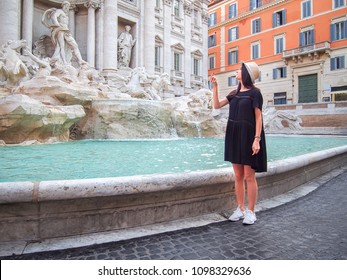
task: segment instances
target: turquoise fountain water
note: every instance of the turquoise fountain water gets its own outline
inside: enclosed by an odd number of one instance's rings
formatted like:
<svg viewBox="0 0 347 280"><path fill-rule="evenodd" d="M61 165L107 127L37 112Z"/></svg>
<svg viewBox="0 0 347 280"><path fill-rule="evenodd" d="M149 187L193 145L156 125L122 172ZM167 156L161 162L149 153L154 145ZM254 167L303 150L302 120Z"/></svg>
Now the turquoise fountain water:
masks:
<svg viewBox="0 0 347 280"><path fill-rule="evenodd" d="M212 138L186 138L182 139L158 140L91 140L52 144L24 146L6 146L0 147L1 162L0 167L0 182L21 181L32 181L78 179L128 176L146 174L187 172L191 171L221 168L230 166L230 163L223 161L224 145L224 139ZM303 154L340 146L347 144L347 137L309 136L267 136L268 161L273 161Z"/></svg>

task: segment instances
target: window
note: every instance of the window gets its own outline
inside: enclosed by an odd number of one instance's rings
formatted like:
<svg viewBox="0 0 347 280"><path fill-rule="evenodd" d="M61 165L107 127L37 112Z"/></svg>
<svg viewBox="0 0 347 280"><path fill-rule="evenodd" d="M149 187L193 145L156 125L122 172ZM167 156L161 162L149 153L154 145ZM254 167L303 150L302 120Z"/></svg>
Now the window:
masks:
<svg viewBox="0 0 347 280"><path fill-rule="evenodd" d="M194 10L194 16L193 20L194 26L200 26L199 15L199 14L198 10Z"/></svg>
<svg viewBox="0 0 347 280"><path fill-rule="evenodd" d="M287 68L285 67L279 67L281 68L277 68L273 69L273 79L286 78L287 74Z"/></svg>
<svg viewBox="0 0 347 280"><path fill-rule="evenodd" d="M339 21L341 22L334 23L330 25L330 36L331 41L335 41L347 38L347 21Z"/></svg>
<svg viewBox="0 0 347 280"><path fill-rule="evenodd" d="M261 0L250 0L250 10L253 10L258 8L261 7Z"/></svg>
<svg viewBox="0 0 347 280"><path fill-rule="evenodd" d="M230 86L234 86L238 85L238 80L237 82L236 76L232 76L228 77L228 84L229 88Z"/></svg>
<svg viewBox="0 0 347 280"><path fill-rule="evenodd" d="M210 35L208 38L208 47L211 47L216 46L216 34L212 34L214 35Z"/></svg>
<svg viewBox="0 0 347 280"><path fill-rule="evenodd" d="M215 12L211 14L210 15L208 19L208 27L216 25L216 12Z"/></svg>
<svg viewBox="0 0 347 280"><path fill-rule="evenodd" d="M260 58L260 44L258 43L253 43L251 46L251 53L252 51L251 55L252 59L256 59Z"/></svg>
<svg viewBox="0 0 347 280"><path fill-rule="evenodd" d="M302 4L302 18L306 18L311 16L312 14L311 8L312 10L311 0L306 0L308 1L303 1Z"/></svg>
<svg viewBox="0 0 347 280"><path fill-rule="evenodd" d="M252 34L257 33L259 33L261 30L261 19L259 18L252 21Z"/></svg>
<svg viewBox="0 0 347 280"><path fill-rule="evenodd" d="M155 65L155 71L158 72L162 72L162 64L163 58L162 60L163 54L163 40L159 37L161 36L156 35L155 38L155 55L154 59Z"/></svg>
<svg viewBox="0 0 347 280"><path fill-rule="evenodd" d="M275 37L275 54L279 54L283 53L284 49L284 37L282 36L278 37Z"/></svg>
<svg viewBox="0 0 347 280"><path fill-rule="evenodd" d="M174 70L180 72L181 70L181 54L178 53L174 53Z"/></svg>
<svg viewBox="0 0 347 280"><path fill-rule="evenodd" d="M233 18L237 16L237 7L235 2L233 5L232 3L229 7L229 19Z"/></svg>
<svg viewBox="0 0 347 280"><path fill-rule="evenodd" d="M308 30L300 33L300 39L299 37L300 43L300 47L314 44L314 30Z"/></svg>
<svg viewBox="0 0 347 280"><path fill-rule="evenodd" d="M200 60L196 58L194 58L193 61L193 74L197 76L201 75L200 74Z"/></svg>
<svg viewBox="0 0 347 280"><path fill-rule="evenodd" d="M330 61L330 68L332 71L335 70L341 69L345 69L345 56L339 56L337 57L331 58Z"/></svg>
<svg viewBox="0 0 347 280"><path fill-rule="evenodd" d="M175 0L174 3L174 14L176 17L180 17L180 4L179 0Z"/></svg>
<svg viewBox="0 0 347 280"><path fill-rule="evenodd" d="M286 104L287 103L286 101L287 99L286 92L277 92L279 93L274 93L274 105Z"/></svg>
<svg viewBox="0 0 347 280"><path fill-rule="evenodd" d="M215 57L214 56L210 56L209 59L209 69L214 69L215 67Z"/></svg>
<svg viewBox="0 0 347 280"><path fill-rule="evenodd" d="M157 46L155 48L155 65L156 67L160 67L161 66L160 63L161 59L160 61L161 51L161 47Z"/></svg>
<svg viewBox="0 0 347 280"><path fill-rule="evenodd" d="M333 6L334 4L333 8L338 8L342 7L346 5L345 0L333 0Z"/></svg>
<svg viewBox="0 0 347 280"><path fill-rule="evenodd" d="M202 68L201 70L202 65L203 53L199 50L195 50L195 51L191 53L191 70L193 75L196 76L201 76ZM194 80L196 78L195 76Z"/></svg>
<svg viewBox="0 0 347 280"><path fill-rule="evenodd" d="M286 24L286 10L282 10L277 12L272 15L272 25L273 29L275 27L281 26L285 24Z"/></svg>
<svg viewBox="0 0 347 280"><path fill-rule="evenodd" d="M230 50L228 53L228 65L237 64L238 62L238 50Z"/></svg>
<svg viewBox="0 0 347 280"><path fill-rule="evenodd" d="M238 39L238 27L232 27L234 28L230 28L228 31L228 40L229 42Z"/></svg>

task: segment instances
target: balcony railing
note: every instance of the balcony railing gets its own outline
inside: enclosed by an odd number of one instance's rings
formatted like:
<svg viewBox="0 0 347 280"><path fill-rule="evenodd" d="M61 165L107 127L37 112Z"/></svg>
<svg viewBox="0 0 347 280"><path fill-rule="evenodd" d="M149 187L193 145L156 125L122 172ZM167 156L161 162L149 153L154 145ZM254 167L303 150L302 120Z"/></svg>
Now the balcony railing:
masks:
<svg viewBox="0 0 347 280"><path fill-rule="evenodd" d="M323 41L325 42L322 42L310 45L304 46L298 48L287 50L283 52L283 57L285 58L299 55L303 55L318 51L323 51L330 50L330 43L327 41Z"/></svg>
<svg viewBox="0 0 347 280"><path fill-rule="evenodd" d="M318 58L320 54L325 53L329 53L330 51L330 43L327 41L323 41L325 42L321 42L293 49L287 50L283 52L283 59L287 60L291 58L294 60L298 60L302 61L302 58L307 55L313 59L314 57Z"/></svg>
<svg viewBox="0 0 347 280"><path fill-rule="evenodd" d="M193 81L197 83L202 83L203 81L203 77L198 75L192 74L191 75L191 81Z"/></svg>

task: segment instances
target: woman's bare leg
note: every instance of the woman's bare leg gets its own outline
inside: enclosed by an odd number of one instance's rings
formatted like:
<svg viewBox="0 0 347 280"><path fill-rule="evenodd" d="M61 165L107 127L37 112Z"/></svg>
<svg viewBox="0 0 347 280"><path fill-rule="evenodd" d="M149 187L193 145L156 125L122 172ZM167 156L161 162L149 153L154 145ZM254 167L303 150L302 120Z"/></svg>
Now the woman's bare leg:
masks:
<svg viewBox="0 0 347 280"><path fill-rule="evenodd" d="M245 165L244 168L244 172L245 176L244 177L247 183L247 191L248 205L248 209L254 212L256 203L257 202L258 192L258 187L255 174L255 170L253 169L249 166Z"/></svg>
<svg viewBox="0 0 347 280"><path fill-rule="evenodd" d="M233 164L233 168L235 176L235 187L236 201L241 210L244 211L244 202L245 196L244 171L244 166L239 164Z"/></svg>

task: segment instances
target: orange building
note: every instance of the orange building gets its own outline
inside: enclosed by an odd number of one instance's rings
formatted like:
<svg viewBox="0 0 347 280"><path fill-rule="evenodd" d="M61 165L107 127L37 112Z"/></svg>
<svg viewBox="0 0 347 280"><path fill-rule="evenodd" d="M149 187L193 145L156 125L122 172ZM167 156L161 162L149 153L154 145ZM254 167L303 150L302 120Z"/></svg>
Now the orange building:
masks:
<svg viewBox="0 0 347 280"><path fill-rule="evenodd" d="M209 53L209 76L213 73L217 76L220 86L220 95L224 96L237 85L236 72L239 68L241 61L254 61L260 66L261 74L255 85L261 89L264 99L264 104L285 104L319 102L339 100L347 100L347 11L346 0L218 0L209 2L209 35L208 39Z"/></svg>

